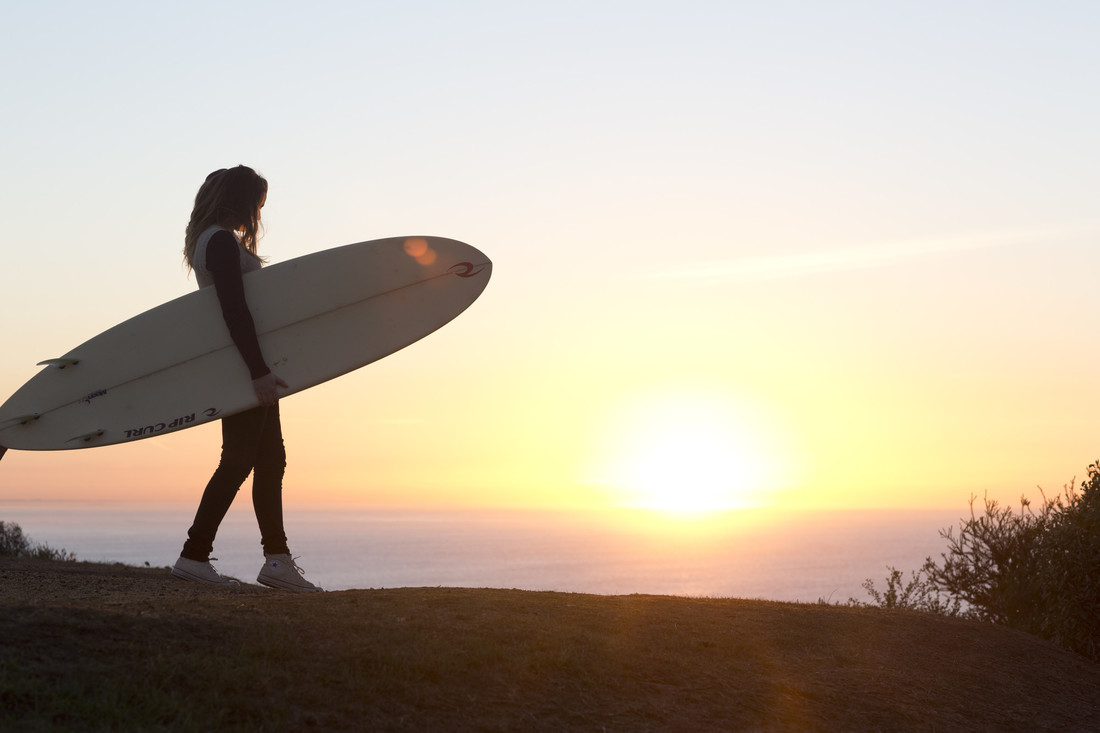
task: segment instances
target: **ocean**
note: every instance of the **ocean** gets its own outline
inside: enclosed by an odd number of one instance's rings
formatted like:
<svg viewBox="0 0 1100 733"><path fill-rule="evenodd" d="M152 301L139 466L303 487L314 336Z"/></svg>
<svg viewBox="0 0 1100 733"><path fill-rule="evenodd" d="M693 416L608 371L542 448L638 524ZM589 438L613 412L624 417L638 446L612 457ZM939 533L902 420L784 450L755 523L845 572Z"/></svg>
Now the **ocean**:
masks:
<svg viewBox="0 0 1100 733"><path fill-rule="evenodd" d="M633 593L759 599L800 602L870 600L861 584L870 577L881 590L890 565L908 574L930 556L937 558L947 545L938 530L957 524L962 513L943 511L870 511L788 514L747 512L716 521L645 521L625 513L488 510L442 511L401 511L363 507L286 508L286 523L291 549L309 579L328 590L406 587L485 587L616 595ZM75 553L77 560L116 562L139 566L166 567L176 560L196 505L69 502L0 502L0 521L17 523L33 541ZM221 527L214 551L218 571L252 584L262 563L259 536L247 497L240 497Z"/></svg>

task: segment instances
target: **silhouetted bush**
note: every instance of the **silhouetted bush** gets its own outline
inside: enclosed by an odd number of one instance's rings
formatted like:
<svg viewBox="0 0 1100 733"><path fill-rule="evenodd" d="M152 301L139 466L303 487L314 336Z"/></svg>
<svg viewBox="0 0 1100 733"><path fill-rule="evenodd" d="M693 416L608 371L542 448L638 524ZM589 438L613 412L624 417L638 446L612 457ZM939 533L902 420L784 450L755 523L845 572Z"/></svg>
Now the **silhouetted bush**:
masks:
<svg viewBox="0 0 1100 733"><path fill-rule="evenodd" d="M51 548L46 544L34 543L24 534L22 529L18 524L0 521L0 556L18 557L51 560L75 560L75 555L67 552L63 549L58 550Z"/></svg>
<svg viewBox="0 0 1100 733"><path fill-rule="evenodd" d="M1038 593L1040 635L1068 648L1095 659L1100 659L1100 463L1089 466L1089 476L1079 492L1067 491L1065 504L1058 505L1039 540Z"/></svg>
<svg viewBox="0 0 1100 733"><path fill-rule="evenodd" d="M880 592L871 579L865 580L862 586L873 600L869 605L850 598L849 605L875 606L886 608L900 608L937 613L950 616L964 615L962 603L959 599L941 591L930 581L930 575L934 569L934 564L929 558L919 571L912 571L908 581L904 581L902 571L888 566L890 574L886 579L886 589Z"/></svg>
<svg viewBox="0 0 1100 733"><path fill-rule="evenodd" d="M951 527L940 532L949 545L939 564L929 558L922 569L903 585L900 571L890 568L886 592L879 592L870 579L863 585L875 603L848 602L858 605L910 608L962 616L997 623L1051 640L1063 647L1095 659L1100 659L1100 461L1088 467L1089 478L1078 490L1072 481L1058 497L1044 498L1037 508L1025 497L1021 497L1019 512L986 498L982 515L976 513L972 496L970 518L960 522L957 532Z"/></svg>

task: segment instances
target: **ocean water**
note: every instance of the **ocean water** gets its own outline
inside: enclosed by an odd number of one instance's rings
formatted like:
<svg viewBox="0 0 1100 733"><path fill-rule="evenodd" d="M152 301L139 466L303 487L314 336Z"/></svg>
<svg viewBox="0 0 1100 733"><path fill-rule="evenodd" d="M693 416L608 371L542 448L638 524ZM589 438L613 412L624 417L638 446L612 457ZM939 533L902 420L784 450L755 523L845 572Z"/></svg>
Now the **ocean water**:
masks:
<svg viewBox="0 0 1100 733"><path fill-rule="evenodd" d="M618 595L635 593L747 598L803 602L869 600L861 585L869 577L882 589L889 565L907 572L918 569L928 555L938 558L946 545L938 530L957 524L960 514L942 511L867 511L786 515L745 513L720 521L643 521L637 516L609 513L513 511L400 511L353 507L314 509L287 507L286 523L291 549L309 578L328 590L405 587L492 587ZM74 553L77 559L165 567L176 560L196 506L175 504L0 502L0 521L17 522L32 540ZM215 546L218 571L252 583L263 561L258 532L249 502L237 501L221 527Z"/></svg>

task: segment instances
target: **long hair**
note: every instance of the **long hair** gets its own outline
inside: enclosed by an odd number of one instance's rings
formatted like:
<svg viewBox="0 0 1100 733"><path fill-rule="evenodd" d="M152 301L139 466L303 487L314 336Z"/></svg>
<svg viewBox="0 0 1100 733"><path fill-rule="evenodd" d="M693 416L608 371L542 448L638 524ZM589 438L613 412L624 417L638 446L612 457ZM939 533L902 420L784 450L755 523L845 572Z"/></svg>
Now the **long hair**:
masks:
<svg viewBox="0 0 1100 733"><path fill-rule="evenodd" d="M259 260L257 249L258 240L261 235L260 206L265 199L268 187L268 182L253 169L243 165L228 169L220 169L210 174L199 188L185 234L184 259L189 271L193 268L193 258L198 238L209 226L220 226L236 234L240 242L248 252Z"/></svg>

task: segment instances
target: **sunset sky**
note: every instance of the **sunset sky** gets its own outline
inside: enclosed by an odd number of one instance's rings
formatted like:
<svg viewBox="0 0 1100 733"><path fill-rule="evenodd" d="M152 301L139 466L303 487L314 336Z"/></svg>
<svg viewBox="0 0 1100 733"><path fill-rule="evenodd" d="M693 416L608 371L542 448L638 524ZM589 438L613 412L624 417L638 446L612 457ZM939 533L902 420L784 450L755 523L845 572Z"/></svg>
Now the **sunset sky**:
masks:
<svg viewBox="0 0 1100 733"><path fill-rule="evenodd" d="M1100 8L1089 2L566 1L551 2L373 2L5 3L0 11L3 140L0 153L0 401L50 359L122 320L197 287L181 265L182 235L198 185L215 168L248 163L270 179L261 252L275 262L350 242L417 233L456 238L478 247L494 261L494 277L482 297L451 325L401 353L283 402L288 502L428 507L645 507L703 512L718 508L964 508L972 493L1012 500L1037 486L1056 491L1100 456L1100 288L1100 96ZM9 452L0 465L0 499L196 500L217 461L219 428L209 426L127 445L68 452Z"/></svg>

